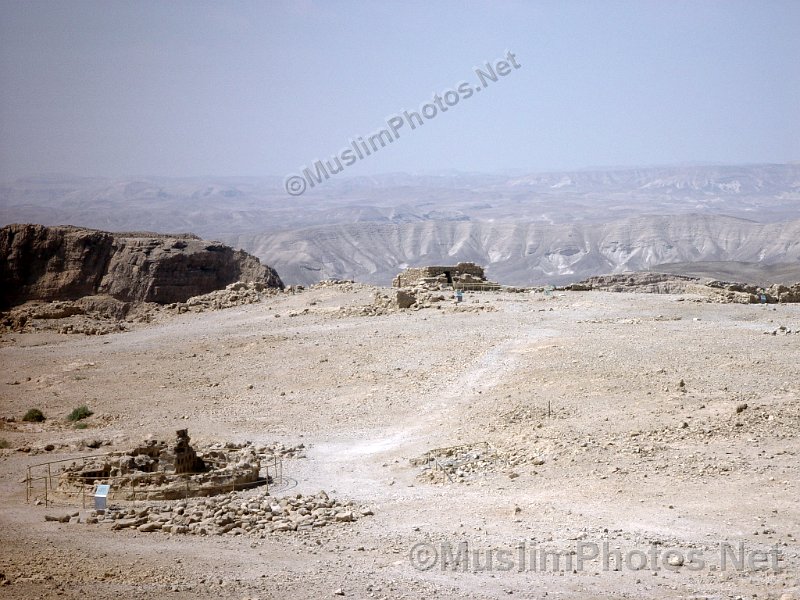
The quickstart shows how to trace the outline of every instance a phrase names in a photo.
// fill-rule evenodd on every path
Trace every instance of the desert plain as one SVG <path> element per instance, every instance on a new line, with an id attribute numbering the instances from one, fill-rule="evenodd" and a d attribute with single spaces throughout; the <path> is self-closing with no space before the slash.
<path id="1" fill-rule="evenodd" d="M 150 323 L 131 323 L 127 331 L 95 336 L 58 334 L 52 331 L 3 334 L 0 343 L 2 418 L 0 461 L 0 594 L 4 598 L 281 598 L 605 598 L 800 599 L 800 332 L 800 304 L 719 304 L 694 295 L 558 291 L 546 293 L 467 292 L 461 306 L 448 299 L 430 308 L 363 314 L 377 288 L 359 284 L 319 284 L 298 293 L 276 292 L 253 304 L 214 311 L 158 314 Z M 233 442 L 305 448 L 299 456 L 283 458 L 283 477 L 268 490 L 274 499 L 324 492 L 364 515 L 353 521 L 279 531 L 240 528 L 198 535 L 111 528 L 107 523 L 85 523 L 92 510 L 73 498 L 26 496 L 27 466 L 130 447 L 150 436 L 167 440 L 186 427 L 194 443 Z M 176 501 L 116 501 L 111 495 L 109 506 L 137 510 L 152 504 L 165 510 Z M 79 404 L 95 412 L 80 430 L 64 417 Z M 49 417 L 42 423 L 24 423 L 19 418 L 33 406 Z M 235 493 L 236 503 L 265 493 L 257 488 Z M 77 523 L 45 519 L 77 513 Z M 458 446 L 454 459 L 433 450 Z M 538 563 L 542 550 L 560 562 Z"/>

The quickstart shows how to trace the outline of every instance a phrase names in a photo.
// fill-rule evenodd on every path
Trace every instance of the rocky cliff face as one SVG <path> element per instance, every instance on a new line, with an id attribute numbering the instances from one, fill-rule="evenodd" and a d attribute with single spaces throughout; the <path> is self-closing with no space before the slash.
<path id="1" fill-rule="evenodd" d="M 222 288 L 236 281 L 259 282 L 269 287 L 283 288 L 283 283 L 276 272 L 251 255 L 216 242 L 204 241 L 193 235 L 166 235 L 142 233 L 112 233 L 67 226 L 46 227 L 39 225 L 14 224 L 0 228 L 0 306 L 11 306 L 30 300 L 71 300 L 98 294 L 107 295 L 124 302 L 145 302 L 166 303 L 181 302 L 191 297 Z"/>

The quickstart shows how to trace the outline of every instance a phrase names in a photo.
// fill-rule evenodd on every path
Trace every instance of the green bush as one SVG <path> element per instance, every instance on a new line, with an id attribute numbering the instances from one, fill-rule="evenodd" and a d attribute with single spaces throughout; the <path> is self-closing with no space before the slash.
<path id="1" fill-rule="evenodd" d="M 90 426 L 87 423 L 83 422 L 78 422 L 80 423 L 76 423 L 74 427 L 76 429 L 83 430 L 81 429 L 86 429 Z"/>
<path id="2" fill-rule="evenodd" d="M 85 405 L 76 408 L 67 416 L 68 420 L 73 421 L 78 421 L 86 418 L 92 415 L 94 413 Z"/>
<path id="3" fill-rule="evenodd" d="M 45 416 L 40 409 L 32 408 L 27 411 L 23 417 L 22 420 L 26 422 L 41 422 L 45 421 Z"/>
<path id="4" fill-rule="evenodd" d="M 0 438 L 0 449 L 6 449 L 11 447 L 11 445 L 9 441 L 4 438 Z"/>

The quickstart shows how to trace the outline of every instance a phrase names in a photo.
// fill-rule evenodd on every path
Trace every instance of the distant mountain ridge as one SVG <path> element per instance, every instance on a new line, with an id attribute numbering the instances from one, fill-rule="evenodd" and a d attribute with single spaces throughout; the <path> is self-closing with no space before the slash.
<path id="1" fill-rule="evenodd" d="M 287 283 L 311 283 L 325 277 L 355 278 L 385 284 L 403 266 L 466 260 L 486 265 L 492 278 L 510 284 L 575 281 L 595 274 L 645 268 L 661 263 L 740 261 L 756 265 L 797 261 L 797 222 L 800 218 L 800 164 L 775 165 L 650 167 L 640 168 L 583 170 L 507 175 L 450 172 L 422 175 L 395 173 L 366 177 L 332 178 L 297 198 L 286 194 L 280 177 L 96 179 L 54 175 L 26 178 L 0 186 L 0 223 L 32 222 L 50 225 L 69 223 L 111 231 L 190 231 L 208 239 L 219 239 L 254 254 L 277 269 Z"/>
<path id="2" fill-rule="evenodd" d="M 244 247 L 257 256 L 266 256 L 286 281 L 309 283 L 324 278 L 350 278 L 386 285 L 401 268 L 431 264 L 453 264 L 460 261 L 468 261 L 487 266 L 487 277 L 505 284 L 564 283 L 580 280 L 594 274 L 647 270 L 652 266 L 672 263 L 736 261 L 767 264 L 800 262 L 800 219 L 783 223 L 758 223 L 736 218 L 711 215 L 637 217 L 601 224 L 588 223 L 560 224 L 497 222 L 430 222 L 399 224 L 350 224 L 258 235 L 225 236 L 224 241 L 236 247 Z"/>

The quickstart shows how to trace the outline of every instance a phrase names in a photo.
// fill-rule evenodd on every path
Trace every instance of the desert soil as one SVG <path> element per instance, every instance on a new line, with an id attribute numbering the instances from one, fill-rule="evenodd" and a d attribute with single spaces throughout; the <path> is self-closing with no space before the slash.
<path id="1" fill-rule="evenodd" d="M 294 295 L 282 294 L 252 305 L 196 314 L 173 315 L 112 335 L 5 334 L 0 341 L 0 416 L 17 418 L 1 424 L 0 436 L 11 448 L 0 451 L 0 593 L 3 598 L 511 598 L 800 598 L 800 464 L 800 335 L 778 329 L 800 330 L 800 305 L 711 304 L 680 296 L 578 292 L 543 294 L 467 293 L 466 305 L 496 309 L 457 313 L 452 306 L 363 317 L 339 308 L 369 304 L 374 290 L 361 286 L 323 286 Z M 186 427 L 195 442 L 233 441 L 307 446 L 307 457 L 284 460 L 285 479 L 271 491 L 275 497 L 319 492 L 372 509 L 374 515 L 317 529 L 259 535 L 179 535 L 111 530 L 109 526 L 45 521 L 45 516 L 82 510 L 80 504 L 60 499 L 48 506 L 26 501 L 25 467 L 50 460 L 128 448 L 151 434 L 167 440 Z M 484 567 L 489 551 L 547 548 L 565 553 L 587 543 L 626 553 L 674 550 L 704 558 L 703 569 L 656 560 L 640 568 L 606 569 L 600 559 L 586 561 L 580 569 L 503 568 L 455 570 L 439 561 L 426 571 L 411 563 L 429 557 L 418 546 L 466 543 Z M 487 442 L 494 457 L 463 474 L 428 473 L 415 459 L 436 448 Z M 719 543 L 753 552 L 777 551 L 779 562 L 719 568 Z M 82 403 L 94 410 L 87 429 L 76 429 L 63 417 Z M 35 406 L 50 418 L 42 424 L 20 424 L 21 414 Z M 91 439 L 111 444 L 94 450 L 78 448 Z"/>

